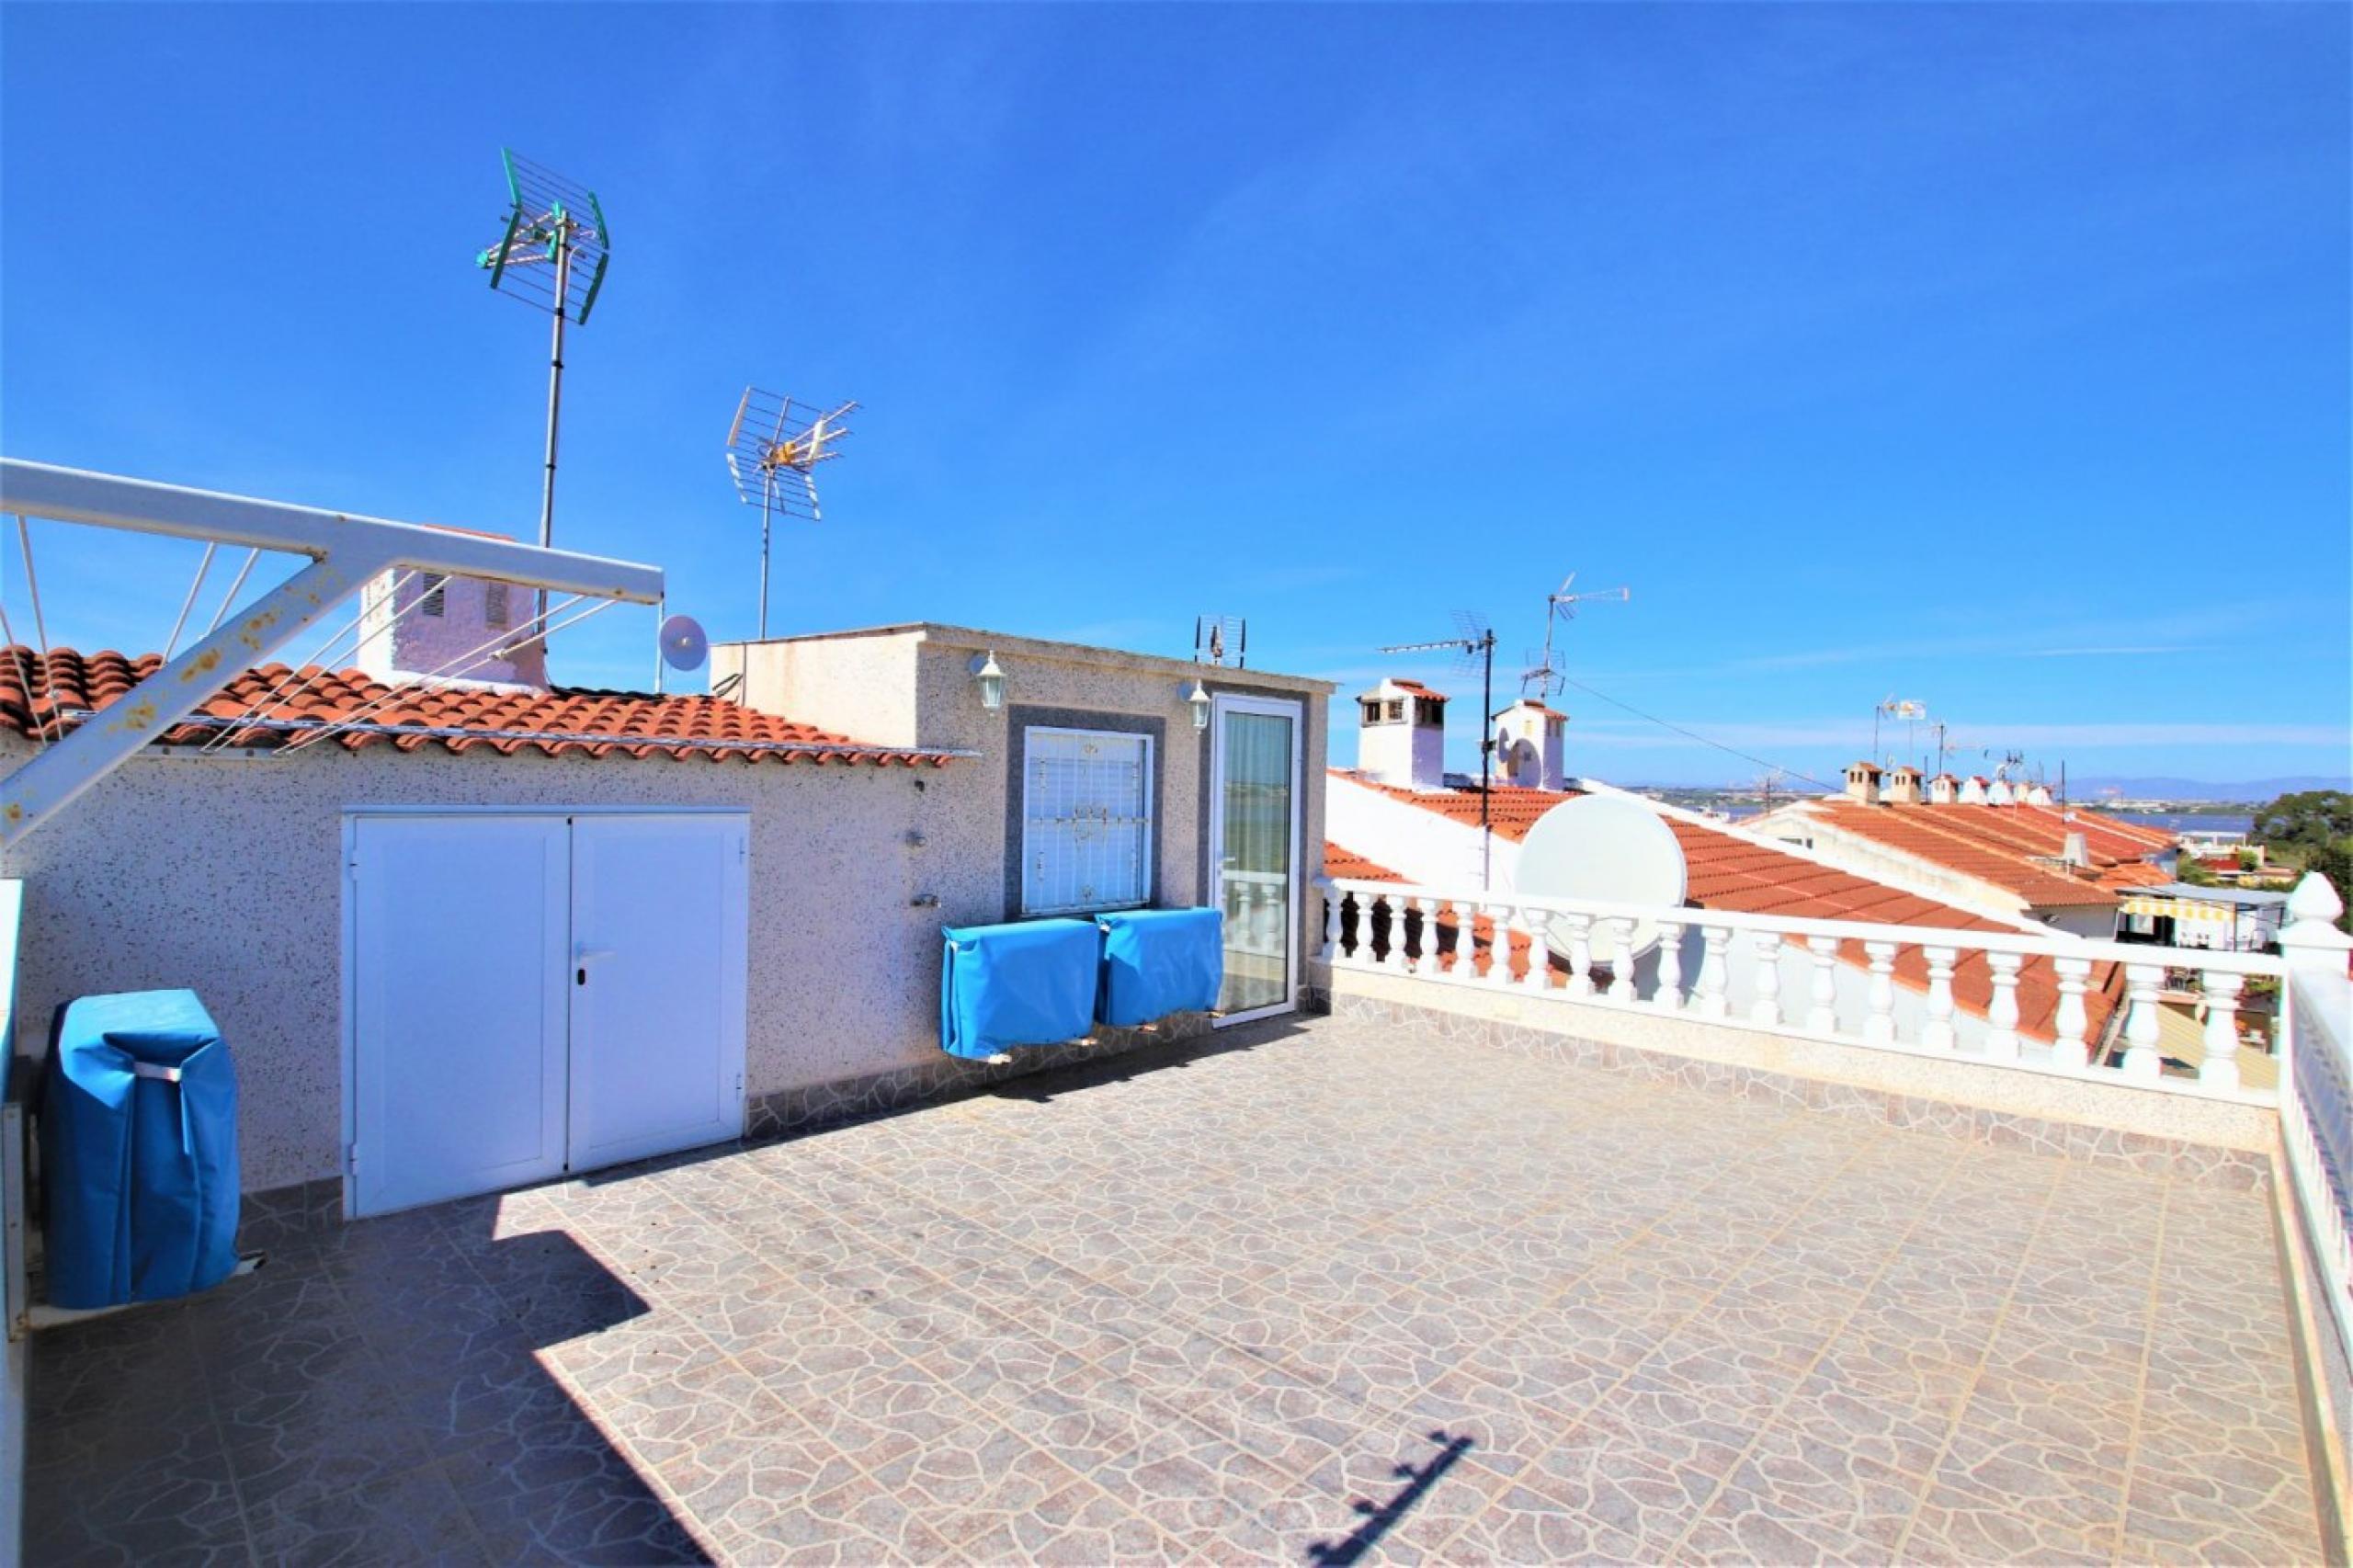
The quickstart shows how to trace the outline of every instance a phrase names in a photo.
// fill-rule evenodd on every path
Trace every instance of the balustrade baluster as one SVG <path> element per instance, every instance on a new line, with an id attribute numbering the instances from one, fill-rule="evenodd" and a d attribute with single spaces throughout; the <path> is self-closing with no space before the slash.
<path id="1" fill-rule="evenodd" d="M 1412 901 L 1414 908 L 1419 914 L 1418 941 L 1413 962 L 1413 971 L 1416 975 L 1435 978 L 1440 973 L 1441 962 L 1438 951 L 1438 916 L 1442 902 L 1433 897 L 1420 897 Z"/>
<path id="2" fill-rule="evenodd" d="M 1317 956 L 1319 961 L 1330 966 L 1336 962 L 1341 939 L 1342 892 L 1327 883 L 1320 889 L 1323 900 L 1323 945 Z"/>
<path id="3" fill-rule="evenodd" d="M 1730 927 L 1712 925 L 1702 925 L 1704 953 L 1697 986 L 1696 1009 L 1702 1017 L 1722 1018 L 1728 1016 L 1729 1010 L 1727 950 L 1733 936 Z"/>
<path id="4" fill-rule="evenodd" d="M 2126 1047 L 2120 1068 L 2126 1076 L 2154 1081 L 2162 1076 L 2162 1057 L 2159 1048 L 2158 994 L 2165 976 L 2161 966 L 2149 964 L 2126 965 L 2127 1014 L 2123 1032 Z"/>
<path id="5" fill-rule="evenodd" d="M 2086 1037 L 2088 1021 L 2086 1001 L 2092 964 L 2089 959 L 2058 958 L 2052 960 L 2060 999 L 2052 1020 L 2056 1036 L 2052 1059 L 2054 1065 L 2080 1069 L 2089 1064 L 2089 1048 Z"/>
<path id="6" fill-rule="evenodd" d="M 1512 984 L 1511 963 L 1511 927 L 1516 914 L 1515 907 L 1509 903 L 1491 903 L 1485 905 L 1490 918 L 1491 936 L 1489 952 L 1489 967 L 1485 978 L 1490 985 L 1503 987 Z"/>
<path id="7" fill-rule="evenodd" d="M 1928 984 L 1924 1020 L 1919 1043 L 1927 1050 L 1951 1051 L 1956 1042 L 1952 978 L 1960 950 L 1950 946 L 1930 946 L 1923 949 L 1927 968 Z"/>
<path id="8" fill-rule="evenodd" d="M 1591 973 L 1592 951 L 1590 938 L 1592 917 L 1583 914 L 1568 914 L 1561 917 L 1568 928 L 1567 955 L 1570 971 L 1566 987 L 1570 994 L 1580 999 L 1592 997 L 1596 989 Z"/>
<path id="9" fill-rule="evenodd" d="M 1521 918 L 1529 937 L 1528 966 L 1521 981 L 1528 989 L 1541 991 L 1550 990 L 1552 979 L 1550 934 L 1552 916 L 1540 909 L 1522 908 Z"/>
<path id="10" fill-rule="evenodd" d="M 1388 950 L 1382 965 L 1386 968 L 1399 973 L 1410 972 L 1406 950 L 1406 908 L 1409 901 L 1400 893 L 1384 894 L 1381 901 L 1388 914 Z"/>
<path id="11" fill-rule="evenodd" d="M 1867 1008 L 1863 1035 L 1866 1041 L 1880 1045 L 1893 1044 L 1895 1040 L 1893 963 L 1899 949 L 1896 943 L 1883 941 L 1865 941 L 1864 948 L 1868 965 Z"/>
<path id="12" fill-rule="evenodd" d="M 1656 988 L 1651 1000 L 1654 1006 L 1665 1011 L 1679 1010 L 1684 1006 L 1681 945 L 1687 926 L 1681 921 L 1662 921 L 1660 925 Z"/>
<path id="13" fill-rule="evenodd" d="M 1475 926 L 1478 911 L 1475 903 L 1458 899 L 1451 901 L 1456 918 L 1454 955 L 1449 972 L 1450 979 L 1466 983 L 1475 983 L 1479 977 L 1476 954 Z"/>
<path id="14" fill-rule="evenodd" d="M 1985 1038 L 1985 1054 L 1993 1060 L 2017 1060 L 2020 1054 L 2020 1040 L 2016 1028 L 2020 1017 L 2018 987 L 2024 956 L 2014 953 L 1988 952 L 1985 956 L 1990 971 L 1992 990 L 1987 1014 L 1989 1027 Z"/>
<path id="15" fill-rule="evenodd" d="M 1813 961 L 1810 976 L 1810 1006 L 1807 1017 L 1807 1028 L 1813 1033 L 1827 1035 L 1836 1033 L 1836 970 L 1839 943 L 1836 937 L 1813 936 L 1806 938 L 1806 946 Z"/>
<path id="16" fill-rule="evenodd" d="M 1607 919 L 1606 926 L 1609 939 L 1611 979 L 1608 993 L 1609 999 L 1630 1006 L 1635 999 L 1633 937 L 1636 923 L 1631 917 L 1613 916 Z"/>
<path id="17" fill-rule="evenodd" d="M 1751 934 L 1756 972 L 1755 994 L 1749 1011 L 1750 1021 L 1776 1026 L 1781 1022 L 1779 997 L 1780 990 L 1779 957 L 1782 942 L 1780 934 L 1772 932 L 1756 932 Z"/>
<path id="18" fill-rule="evenodd" d="M 2242 1080 L 2236 1058 L 2239 1048 L 2236 1017 L 2245 977 L 2234 971 L 2210 971 L 2202 972 L 2201 981 L 2207 1009 L 2202 1058 L 2198 1077 L 2202 1084 L 2225 1088 L 2238 1088 Z"/>

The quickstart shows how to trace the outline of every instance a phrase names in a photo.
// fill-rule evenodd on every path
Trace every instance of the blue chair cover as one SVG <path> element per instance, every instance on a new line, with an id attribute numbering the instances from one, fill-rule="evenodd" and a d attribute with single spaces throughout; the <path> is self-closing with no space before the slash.
<path id="1" fill-rule="evenodd" d="M 181 990 L 86 996 L 61 1008 L 45 1084 L 41 1122 L 49 1301 L 63 1308 L 92 1308 L 169 1298 L 209 1288 L 233 1272 L 240 1199 L 235 1073 L 227 1045 L 193 992 Z"/>
<path id="2" fill-rule="evenodd" d="M 941 1001 L 942 1050 L 961 1057 L 983 1059 L 1015 1047 L 1063 1042 L 1088 1034 L 1093 1023 L 1099 934 L 1091 920 L 1045 919 L 994 926 L 946 928 Z"/>
<path id="3" fill-rule="evenodd" d="M 1215 1006 L 1222 985 L 1223 949 L 1221 912 L 1212 908 L 1112 912 L 1097 917 L 1103 934 L 1099 1018 L 1106 1025 L 1129 1027 L 1153 1021 L 1179 1011 L 1208 1011 Z"/>

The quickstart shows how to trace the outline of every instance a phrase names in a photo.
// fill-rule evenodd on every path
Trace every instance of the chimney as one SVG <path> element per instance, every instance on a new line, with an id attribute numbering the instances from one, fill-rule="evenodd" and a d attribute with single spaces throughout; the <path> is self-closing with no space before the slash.
<path id="1" fill-rule="evenodd" d="M 1498 778 L 1506 785 L 1557 791 L 1565 787 L 1564 753 L 1564 728 L 1568 716 L 1537 701 L 1523 698 L 1495 717 Z"/>
<path id="2" fill-rule="evenodd" d="M 549 687 L 543 647 L 536 644 L 505 645 L 501 635 L 511 631 L 518 637 L 529 625 L 534 607 L 532 589 L 499 582 L 393 570 L 380 574 L 363 585 L 358 667 L 371 678 L 394 686 L 429 681 L 437 685 Z"/>
<path id="3" fill-rule="evenodd" d="M 2006 807 L 2014 803 L 2015 798 L 2012 789 L 2006 780 L 1997 776 L 1985 794 L 1985 803 L 1991 806 Z"/>
<path id="4" fill-rule="evenodd" d="M 1955 802 L 1961 784 L 1957 777 L 1949 773 L 1939 773 L 1928 785 L 1929 802 L 1938 805 L 1949 805 Z"/>
<path id="5" fill-rule="evenodd" d="M 1881 769 L 1876 765 L 1868 761 L 1859 761 L 1848 766 L 1846 771 L 1846 796 L 1864 804 L 1879 804 Z"/>
<path id="6" fill-rule="evenodd" d="M 1443 751 L 1445 696 L 1412 681 L 1384 679 L 1372 692 L 1358 698 L 1360 709 L 1358 771 L 1380 783 L 1435 791 L 1444 788 Z"/>
<path id="7" fill-rule="evenodd" d="M 1983 776 L 1972 776 L 1961 785 L 1958 799 L 1961 804 L 1983 805 L 1987 803 L 1987 781 Z"/>
<path id="8" fill-rule="evenodd" d="M 2046 807 L 2053 804 L 2053 797 L 2046 786 L 2039 783 L 2032 786 L 2027 792 L 2025 800 L 2026 803 L 2040 807 Z"/>
<path id="9" fill-rule="evenodd" d="M 1922 769 L 1908 765 L 1896 767 L 1888 777 L 1886 797 L 1888 803 L 1918 805 L 1923 802 Z"/>
<path id="10" fill-rule="evenodd" d="M 2068 867 L 2088 869 L 2091 864 L 2086 835 L 2081 830 L 2070 829 L 2064 835 L 2061 859 Z"/>

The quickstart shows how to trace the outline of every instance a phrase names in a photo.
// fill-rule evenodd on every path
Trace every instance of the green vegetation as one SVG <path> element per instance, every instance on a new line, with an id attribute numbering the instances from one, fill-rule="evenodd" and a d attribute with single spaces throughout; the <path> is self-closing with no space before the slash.
<path id="1" fill-rule="evenodd" d="M 2267 846 L 2273 860 L 2284 868 L 2318 872 L 2328 879 L 2343 898 L 2353 889 L 2353 793 L 2338 790 L 2314 790 L 2284 794 L 2255 812 L 2249 838 Z M 2339 927 L 2353 933 L 2353 903 L 2337 920 Z"/>

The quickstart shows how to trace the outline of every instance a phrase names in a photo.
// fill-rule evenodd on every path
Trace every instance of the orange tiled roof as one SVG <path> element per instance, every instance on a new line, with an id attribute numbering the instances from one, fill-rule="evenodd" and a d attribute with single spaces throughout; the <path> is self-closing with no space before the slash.
<path id="1" fill-rule="evenodd" d="M 1808 859 L 1758 840 L 1663 815 L 1685 853 L 1688 903 L 1696 907 L 1810 919 L 1843 920 L 1946 929 L 2016 932 L 2018 927 Z M 1492 793 L 1491 825 L 1498 836 L 1518 843 L 1544 812 L 1581 793 L 1502 787 Z M 2052 1039 L 2059 995 L 2051 961 L 2036 958 L 2022 967 L 2018 988 L 2021 1030 L 2042 1040 Z M 1476 790 L 1426 792 L 1381 784 L 1335 769 L 1359 785 L 1473 827 L 1480 819 Z M 1958 1005 L 1982 1016 L 1991 1003 L 1992 977 L 1983 954 L 1969 953 L 1957 964 L 1952 984 Z M 2086 1001 L 2090 1038 L 2097 1040 L 2122 994 L 2119 966 L 2097 964 Z M 1927 979 L 1925 954 L 1908 946 L 1895 957 L 1895 978 L 1909 989 L 1924 992 Z M 1859 942 L 1842 943 L 1841 958 L 1859 965 L 1867 961 Z"/>
<path id="2" fill-rule="evenodd" d="M 1364 857 L 1327 840 L 1324 848 L 1324 873 L 1327 878 L 1402 882 L 1405 880 L 1393 871 Z"/>
<path id="3" fill-rule="evenodd" d="M 1868 804 L 1833 797 L 1814 804 L 1835 825 L 2012 892 L 2034 906 L 2113 905 L 2118 889 L 2145 884 L 2140 856 L 2157 847 L 2079 817 L 2071 824 L 2055 810 L 2028 806 Z M 2070 830 L 2083 832 L 2093 863 L 2086 872 L 2071 872 L 2055 864 Z"/>
<path id="4" fill-rule="evenodd" d="M 708 696 L 665 696 L 580 688 L 523 691 L 421 686 L 390 687 L 356 670 L 332 672 L 272 664 L 244 670 L 197 710 L 214 720 L 267 719 L 278 722 L 232 727 L 226 744 L 245 747 L 280 747 L 359 714 L 366 724 L 483 732 L 480 735 L 342 732 L 332 742 L 351 751 L 381 742 L 405 752 L 433 745 L 456 753 L 481 746 L 506 756 L 530 749 L 551 756 L 568 755 L 799 760 L 940 766 L 947 755 L 870 747 L 814 727 Z M 75 725 L 85 712 L 105 710 L 161 665 L 161 656 L 52 650 L 45 661 L 29 648 L 0 648 L 0 728 L 27 737 Z M 158 744 L 198 744 L 222 735 L 221 723 L 177 723 L 154 738 Z"/>

